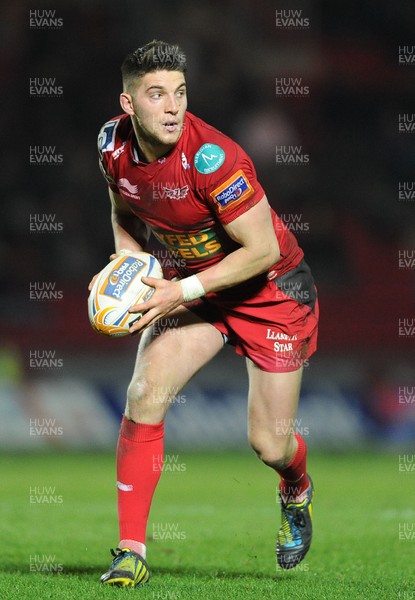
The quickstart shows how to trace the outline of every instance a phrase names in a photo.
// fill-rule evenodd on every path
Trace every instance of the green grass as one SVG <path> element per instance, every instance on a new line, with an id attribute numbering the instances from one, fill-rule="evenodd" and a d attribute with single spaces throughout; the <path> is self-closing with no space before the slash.
<path id="1" fill-rule="evenodd" d="M 114 481 L 114 456 L 105 455 L 62 454 L 2 456 L 1 507 L 2 549 L 0 583 L 0 599 L 68 599 L 87 600 L 125 597 L 131 593 L 145 599 L 198 600 L 235 599 L 326 600 L 415 598 L 414 585 L 411 575 L 415 552 L 415 540 L 399 540 L 399 523 L 415 523 L 414 497 L 415 473 L 399 473 L 397 454 L 310 455 L 309 465 L 316 487 L 313 546 L 303 563 L 294 571 L 284 572 L 276 569 L 274 550 L 277 524 L 276 479 L 272 471 L 266 468 L 248 451 L 239 454 L 223 453 L 196 455 L 181 452 L 177 458 L 184 471 L 164 473 L 155 496 L 148 531 L 151 536 L 154 527 L 173 528 L 180 539 L 151 540 L 148 544 L 148 560 L 153 573 L 150 585 L 139 590 L 107 589 L 99 584 L 99 578 L 110 563 L 109 548 L 117 545 L 116 496 Z M 30 504 L 30 487 L 52 487 L 52 497 L 61 504 Z M 61 572 L 35 572 L 36 568 L 44 569 L 45 565 Z"/>

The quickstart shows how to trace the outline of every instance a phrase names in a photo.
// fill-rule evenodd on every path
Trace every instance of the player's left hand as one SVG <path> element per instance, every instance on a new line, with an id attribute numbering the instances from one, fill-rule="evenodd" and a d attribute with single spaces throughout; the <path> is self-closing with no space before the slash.
<path id="1" fill-rule="evenodd" d="M 133 306 L 129 310 L 130 313 L 143 313 L 142 317 L 130 327 L 130 333 L 137 333 L 142 331 L 183 303 L 182 287 L 179 281 L 173 281 L 149 277 L 142 277 L 142 282 L 156 290 L 149 300 Z"/>

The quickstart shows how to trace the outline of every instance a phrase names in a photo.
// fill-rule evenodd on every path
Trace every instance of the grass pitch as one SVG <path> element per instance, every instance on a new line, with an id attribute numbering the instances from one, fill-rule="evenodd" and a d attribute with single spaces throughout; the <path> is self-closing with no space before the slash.
<path id="1" fill-rule="evenodd" d="M 275 538 L 280 515 L 276 499 L 276 476 L 248 451 L 242 453 L 168 454 L 168 464 L 156 492 L 149 523 L 148 559 L 152 572 L 151 585 L 135 590 L 105 588 L 98 581 L 110 562 L 109 548 L 118 544 L 114 455 L 62 454 L 2 456 L 1 510 L 2 546 L 0 581 L 0 599 L 73 599 L 80 600 L 135 597 L 154 600 L 231 600 L 276 598 L 283 600 L 415 599 L 413 572 L 415 549 L 415 511 L 414 507 L 415 472 L 399 473 L 397 454 L 310 455 L 309 466 L 315 485 L 314 541 L 311 550 L 299 567 L 287 573 L 277 569 L 275 559 Z"/>

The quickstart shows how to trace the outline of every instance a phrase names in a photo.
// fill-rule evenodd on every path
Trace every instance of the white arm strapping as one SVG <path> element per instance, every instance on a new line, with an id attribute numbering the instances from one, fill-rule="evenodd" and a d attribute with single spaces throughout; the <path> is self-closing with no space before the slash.
<path id="1" fill-rule="evenodd" d="M 190 302 L 205 295 L 205 291 L 197 275 L 193 275 L 184 279 L 180 280 L 180 284 L 181 284 L 184 302 Z"/>

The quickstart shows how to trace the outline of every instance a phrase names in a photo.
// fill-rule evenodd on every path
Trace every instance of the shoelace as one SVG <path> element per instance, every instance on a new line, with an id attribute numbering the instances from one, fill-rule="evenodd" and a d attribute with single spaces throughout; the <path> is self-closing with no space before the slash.
<path id="1" fill-rule="evenodd" d="M 113 557 L 114 557 L 113 564 L 114 565 L 116 565 L 119 559 L 123 558 L 127 551 L 120 548 L 118 546 L 115 550 L 111 548 L 110 551 Z"/>
<path id="2" fill-rule="evenodd" d="M 292 539 L 294 541 L 302 541 L 301 534 L 301 528 L 304 528 L 305 524 L 305 519 L 302 510 L 298 508 L 289 509 L 285 507 L 282 508 L 284 517 L 282 524 L 282 529 L 286 540 Z"/>

